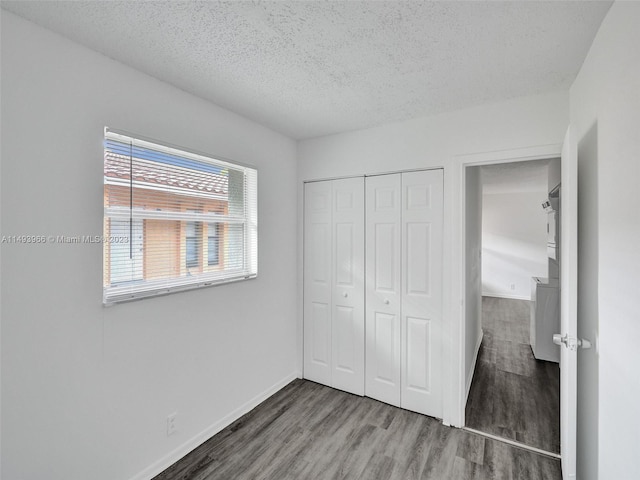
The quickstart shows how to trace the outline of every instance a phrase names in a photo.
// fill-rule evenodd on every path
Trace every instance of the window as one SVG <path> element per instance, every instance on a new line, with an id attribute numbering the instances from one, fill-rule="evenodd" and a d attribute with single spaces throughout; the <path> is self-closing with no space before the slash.
<path id="1" fill-rule="evenodd" d="M 107 304 L 257 277 L 257 173 L 255 169 L 162 145 L 106 129 L 104 147 L 104 232 L 106 240 L 104 247 L 103 302 Z"/>

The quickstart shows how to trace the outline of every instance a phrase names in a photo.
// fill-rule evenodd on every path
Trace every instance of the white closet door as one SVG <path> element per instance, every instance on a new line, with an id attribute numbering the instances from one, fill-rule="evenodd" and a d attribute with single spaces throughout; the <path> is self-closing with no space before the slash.
<path id="1" fill-rule="evenodd" d="M 441 369 L 442 279 L 443 190 L 443 170 L 438 170 L 402 173 L 402 270 L 401 373 L 401 407 L 435 417 L 442 418 Z"/>
<path id="2" fill-rule="evenodd" d="M 333 259 L 332 346 L 332 387 L 360 395 L 364 395 L 364 244 L 364 177 L 333 180 Z"/>
<path id="3" fill-rule="evenodd" d="M 366 325 L 366 378 L 365 391 L 368 396 L 396 406 L 400 406 L 401 318 L 401 302 L 402 298 L 401 285 L 401 174 L 392 174 L 370 177 L 366 179 Z"/>
<path id="4" fill-rule="evenodd" d="M 305 185 L 304 260 L 304 377 L 326 385 L 360 395 L 364 393 L 364 177 L 310 183 Z"/>
<path id="5" fill-rule="evenodd" d="M 332 262 L 332 182 L 317 182 L 305 184 L 304 225 L 304 364 L 304 377 L 322 384 L 331 385 L 331 342 L 332 274 L 331 270 Z"/>

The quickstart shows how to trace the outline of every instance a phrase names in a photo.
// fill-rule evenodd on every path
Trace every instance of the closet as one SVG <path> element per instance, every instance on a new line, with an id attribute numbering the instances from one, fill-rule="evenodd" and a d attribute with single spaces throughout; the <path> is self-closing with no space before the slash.
<path id="1" fill-rule="evenodd" d="M 443 179 L 442 170 L 427 170 L 309 183 L 305 185 L 304 270 L 304 378 L 432 416 L 442 417 L 441 356 L 442 290 L 442 235 Z"/>

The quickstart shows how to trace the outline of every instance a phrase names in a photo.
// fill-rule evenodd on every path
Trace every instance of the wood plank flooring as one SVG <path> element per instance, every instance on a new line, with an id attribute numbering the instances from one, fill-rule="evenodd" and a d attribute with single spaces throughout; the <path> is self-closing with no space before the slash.
<path id="1" fill-rule="evenodd" d="M 466 408 L 466 425 L 471 428 L 521 442 L 554 453 L 560 453 L 559 436 L 560 419 L 559 412 L 559 367 L 557 363 L 535 360 L 529 342 L 530 301 L 504 299 L 492 297 L 483 297 L 482 307 L 484 336 L 479 352 L 473 380 Z"/>
<path id="2" fill-rule="evenodd" d="M 444 426 L 438 420 L 381 403 L 375 400 L 346 393 L 305 380 L 296 380 L 157 476 L 154 480 L 408 480 L 416 479 L 459 480 L 561 480 L 559 461 L 461 430 Z"/>

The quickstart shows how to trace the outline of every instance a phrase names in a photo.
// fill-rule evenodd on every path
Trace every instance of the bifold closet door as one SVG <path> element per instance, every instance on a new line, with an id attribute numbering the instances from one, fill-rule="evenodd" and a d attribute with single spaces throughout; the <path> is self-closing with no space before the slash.
<path id="1" fill-rule="evenodd" d="M 364 395 L 364 178 L 355 178 L 309 183 L 305 185 L 304 260 L 304 376 L 311 380 L 359 395 Z"/>
<path id="2" fill-rule="evenodd" d="M 401 394 L 401 305 L 402 298 L 401 278 L 401 173 L 366 177 L 366 378 L 365 395 L 396 406 L 400 406 Z"/>
<path id="3" fill-rule="evenodd" d="M 401 407 L 435 417 L 442 418 L 442 359 L 441 353 L 442 333 L 442 261 L 443 239 L 443 169 L 402 173 L 402 262 L 401 381 Z"/>
<path id="4" fill-rule="evenodd" d="M 331 343 L 332 277 L 331 267 L 332 263 L 332 187 L 331 182 L 317 182 L 305 184 L 304 225 L 304 378 L 327 385 L 331 385 Z"/>
<path id="5" fill-rule="evenodd" d="M 442 238 L 443 180 L 442 169 L 366 177 L 366 353 L 365 394 L 387 403 L 436 417 L 442 418 L 441 359 L 442 275 Z"/>

